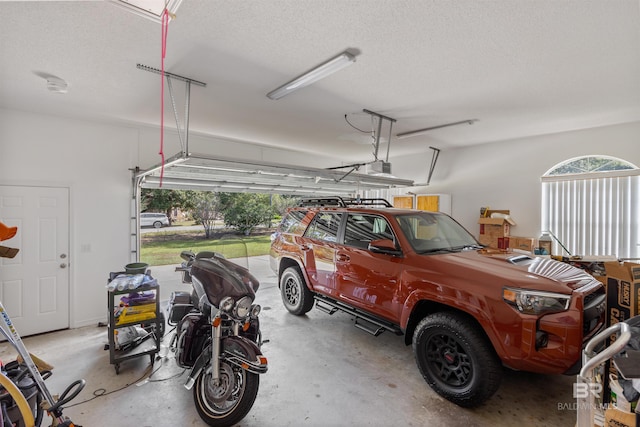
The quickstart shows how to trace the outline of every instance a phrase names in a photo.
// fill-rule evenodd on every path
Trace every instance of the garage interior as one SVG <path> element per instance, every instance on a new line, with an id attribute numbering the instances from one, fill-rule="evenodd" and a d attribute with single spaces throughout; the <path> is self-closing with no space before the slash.
<path id="1" fill-rule="evenodd" d="M 594 255 L 629 259 L 640 258 L 638 182 L 640 159 L 640 2 L 631 0 L 445 2 L 388 0 L 274 0 L 262 2 L 172 1 L 175 16 L 164 26 L 161 18 L 132 12 L 117 1 L 0 1 L 0 54 L 0 221 L 21 227 L 11 244 L 22 251 L 16 259 L 0 259 L 1 298 L 31 350 L 57 367 L 47 384 L 59 391 L 79 376 L 89 384 L 76 401 L 89 400 L 95 390 L 114 391 L 134 382 L 149 369 L 144 358 L 116 377 L 104 349 L 107 315 L 104 286 L 109 273 L 138 259 L 136 196 L 142 187 L 287 194 L 365 196 L 416 200 L 434 194 L 448 203 L 440 208 L 476 234 L 480 207 L 509 210 L 516 223 L 511 235 L 539 238 L 555 221 L 544 207 L 551 191 L 562 191 L 550 173 L 577 158 L 609 158 L 628 166 L 616 183 L 624 191 L 601 190 L 612 197 L 589 200 L 598 216 L 619 205 L 625 231 Z M 355 329 L 345 314 L 330 316 L 314 310 L 301 319 L 287 314 L 278 298 L 277 279 L 264 258 L 252 260 L 262 285 L 256 299 L 264 308 L 265 353 L 273 367 L 262 379 L 254 408 L 240 425 L 514 425 L 575 425 L 574 377 L 548 376 L 509 371 L 495 398 L 478 409 L 464 410 L 439 397 L 423 382 L 409 348 L 390 333 L 374 338 Z M 163 361 L 150 379 L 67 410 L 77 423 L 91 426 L 128 419 L 127 425 L 201 424 L 189 393 L 182 387 L 176 366 Z M 36 199 L 56 205 L 55 216 L 44 228 L 55 226 L 52 263 L 59 285 L 43 294 L 37 286 L 35 242 L 42 237 L 28 230 L 42 229 Z M 324 78 L 281 97 L 276 91 L 307 71 L 346 51 L 349 64 Z M 172 268 L 153 268 L 164 294 L 183 287 Z M 33 315 L 36 292 L 59 316 L 53 321 Z M 553 241 L 553 253 L 588 254 L 581 242 L 566 242 Z M 0 346 L 0 360 L 11 359 L 11 348 Z M 17 277 L 6 272 L 18 264 L 25 265 Z"/>

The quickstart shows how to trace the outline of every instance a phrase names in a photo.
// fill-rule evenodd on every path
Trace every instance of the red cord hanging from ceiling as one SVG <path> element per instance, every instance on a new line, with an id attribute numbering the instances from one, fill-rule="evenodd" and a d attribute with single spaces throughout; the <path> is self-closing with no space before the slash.
<path id="1" fill-rule="evenodd" d="M 160 149 L 159 154 L 161 157 L 161 170 L 160 174 L 159 187 L 162 188 L 164 172 L 165 155 L 164 154 L 164 87 L 165 71 L 164 64 L 166 53 L 166 46 L 169 17 L 169 13 L 166 7 L 162 15 L 161 63 L 161 101 L 160 106 L 161 110 L 160 127 L 161 125 L 160 142 Z"/>

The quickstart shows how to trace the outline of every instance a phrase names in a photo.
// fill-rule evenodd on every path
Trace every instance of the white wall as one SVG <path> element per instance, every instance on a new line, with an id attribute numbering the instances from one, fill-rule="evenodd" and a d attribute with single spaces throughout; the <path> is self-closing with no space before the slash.
<path id="1" fill-rule="evenodd" d="M 541 211 L 541 186 L 540 177 L 555 165 L 569 159 L 586 155 L 604 155 L 616 157 L 640 166 L 640 122 L 501 142 L 474 147 L 441 151 L 430 185 L 426 187 L 418 187 L 408 190 L 416 193 L 446 193 L 452 195 L 452 215 L 476 236 L 479 228 L 477 222 L 480 207 L 489 206 L 494 209 L 509 209 L 517 225 L 511 230 L 512 235 L 536 237 L 540 235 Z M 423 155 L 391 159 L 394 171 L 413 171 L 412 176 L 405 177 L 420 183 L 426 182 L 431 161 L 431 150 Z M 396 193 L 406 194 L 405 190 Z"/>
<path id="2" fill-rule="evenodd" d="M 70 189 L 70 251 L 69 258 L 71 279 L 71 326 L 76 327 L 106 320 L 107 311 L 105 286 L 109 272 L 121 269 L 129 262 L 130 250 L 129 228 L 131 188 L 131 173 L 127 170 L 137 164 L 138 132 L 134 128 L 108 126 L 103 124 L 4 110 L 0 110 L 0 183 L 8 185 L 24 185 L 66 187 Z"/>

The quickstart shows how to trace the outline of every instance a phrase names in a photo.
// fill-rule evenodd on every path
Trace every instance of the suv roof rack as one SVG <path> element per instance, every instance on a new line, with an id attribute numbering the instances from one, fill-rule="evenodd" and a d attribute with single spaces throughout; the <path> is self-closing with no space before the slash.
<path id="1" fill-rule="evenodd" d="M 314 207 L 333 206 L 338 207 L 361 206 L 393 207 L 386 199 L 380 198 L 345 198 L 337 196 L 333 197 L 313 198 L 302 198 L 297 206 L 304 207 L 309 207 L 316 206 Z"/>

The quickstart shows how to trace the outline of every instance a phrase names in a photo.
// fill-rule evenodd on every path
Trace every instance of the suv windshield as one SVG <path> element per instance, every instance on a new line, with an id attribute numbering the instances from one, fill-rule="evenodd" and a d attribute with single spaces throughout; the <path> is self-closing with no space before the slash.
<path id="1" fill-rule="evenodd" d="M 408 214 L 402 214 L 395 217 L 407 239 L 415 251 L 421 254 L 441 252 L 451 252 L 469 249 L 478 249 L 482 247 L 470 233 L 449 216 L 425 212 L 416 212 Z"/>

